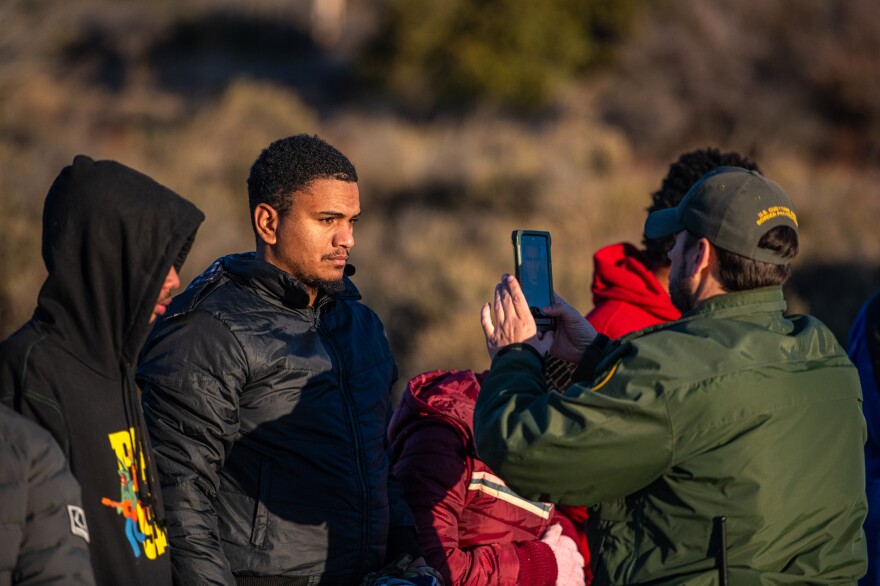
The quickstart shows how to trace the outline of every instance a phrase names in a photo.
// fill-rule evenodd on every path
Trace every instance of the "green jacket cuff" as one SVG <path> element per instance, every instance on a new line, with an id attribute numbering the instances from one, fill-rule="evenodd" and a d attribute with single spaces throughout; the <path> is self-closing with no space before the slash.
<path id="1" fill-rule="evenodd" d="M 514 343 L 501 348 L 494 358 L 497 359 L 512 351 L 519 351 L 526 350 L 532 353 L 540 360 L 543 368 L 544 358 L 532 345 L 522 343 Z"/>
<path id="2" fill-rule="evenodd" d="M 608 337 L 602 334 L 598 334 L 591 345 L 587 347 L 583 357 L 572 375 L 571 380 L 572 383 L 589 383 L 594 379 L 596 368 L 603 358 L 606 349 L 610 341 Z"/>

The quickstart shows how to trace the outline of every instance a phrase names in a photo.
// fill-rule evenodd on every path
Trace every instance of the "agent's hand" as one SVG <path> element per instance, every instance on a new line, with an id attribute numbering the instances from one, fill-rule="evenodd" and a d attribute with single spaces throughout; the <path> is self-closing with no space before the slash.
<path id="1" fill-rule="evenodd" d="M 542 309 L 542 313 L 556 318 L 556 327 L 551 338 L 553 343 L 550 349 L 550 354 L 556 357 L 569 362 L 580 362 L 587 348 L 596 338 L 597 332 L 593 326 L 585 319 L 583 315 L 560 296 L 554 293 L 556 303 Z"/>
<path id="2" fill-rule="evenodd" d="M 540 540 L 549 546 L 555 557 L 557 566 L 557 575 L 556 586 L 585 586 L 584 559 L 575 542 L 569 537 L 562 534 L 562 526 L 558 523 L 554 523 L 545 532 Z"/>
<path id="3" fill-rule="evenodd" d="M 513 276 L 504 273 L 500 283 L 496 286 L 493 306 L 487 303 L 482 307 L 481 320 L 490 359 L 494 357 L 501 348 L 514 343 L 525 343 L 531 345 L 543 356 L 549 351 L 553 341 L 553 335 L 543 337 L 538 333 L 534 318 L 519 284 Z M 494 313 L 494 326 L 492 318 Z"/>

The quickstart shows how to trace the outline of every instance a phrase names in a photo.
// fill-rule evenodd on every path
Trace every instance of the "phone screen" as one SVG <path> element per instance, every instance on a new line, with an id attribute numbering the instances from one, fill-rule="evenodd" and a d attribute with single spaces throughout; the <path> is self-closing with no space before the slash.
<path id="1" fill-rule="evenodd" d="M 553 319 L 542 315 L 540 309 L 552 303 L 552 281 L 550 255 L 550 241 L 549 234 L 545 232 L 525 231 L 515 231 L 513 235 L 516 259 L 516 276 L 538 325 L 540 330 L 553 329 Z"/>

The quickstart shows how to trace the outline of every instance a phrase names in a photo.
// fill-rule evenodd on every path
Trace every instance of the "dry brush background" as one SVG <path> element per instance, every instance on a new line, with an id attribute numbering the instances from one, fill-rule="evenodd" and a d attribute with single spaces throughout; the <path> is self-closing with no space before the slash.
<path id="1" fill-rule="evenodd" d="M 591 254 L 602 245 L 621 240 L 639 242 L 645 207 L 669 164 L 682 150 L 710 145 L 747 154 L 789 191 L 799 208 L 803 246 L 788 293 L 791 310 L 815 313 L 843 338 L 861 302 L 880 285 L 880 152 L 876 149 L 880 121 L 880 9 L 872 0 L 817 1 L 632 0 L 629 26 L 590 67 L 577 67 L 553 79 L 541 104 L 526 111 L 489 98 L 418 108 L 412 102 L 443 81 L 411 66 L 392 71 L 392 62 L 378 61 L 399 84 L 420 89 L 402 96 L 368 83 L 360 70 L 377 70 L 377 58 L 365 59 L 387 13 L 401 8 L 394 0 L 283 2 L 136 1 L 84 0 L 77 2 L 0 0 L 0 319 L 0 337 L 10 333 L 29 317 L 45 272 L 40 256 L 41 202 L 56 173 L 78 153 L 118 160 L 145 172 L 197 203 L 208 215 L 182 275 L 186 282 L 219 255 L 253 248 L 247 210 L 245 182 L 251 162 L 268 142 L 298 132 L 317 133 L 345 152 L 359 168 L 363 214 L 352 259 L 358 270 L 355 281 L 387 327 L 404 379 L 429 368 L 487 368 L 478 312 L 501 273 L 511 269 L 510 231 L 519 227 L 552 231 L 556 289 L 583 311 L 590 309 Z M 319 6 L 346 9 L 340 30 L 315 20 Z"/>

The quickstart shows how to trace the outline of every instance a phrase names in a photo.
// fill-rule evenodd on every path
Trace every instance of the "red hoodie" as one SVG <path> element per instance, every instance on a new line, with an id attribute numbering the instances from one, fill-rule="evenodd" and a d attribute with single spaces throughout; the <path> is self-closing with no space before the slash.
<path id="1" fill-rule="evenodd" d="M 649 326 L 678 319 L 681 313 L 673 306 L 668 294 L 647 266 L 643 253 L 628 243 L 618 243 L 601 248 L 594 256 L 594 271 L 592 287 L 594 308 L 586 316 L 597 331 L 613 339 Z"/>
<path id="2" fill-rule="evenodd" d="M 421 545 L 428 564 L 439 571 L 447 585 L 554 586 L 557 576 L 556 561 L 551 549 L 539 539 L 551 524 L 561 523 L 564 534 L 577 541 L 577 533 L 571 520 L 557 512 L 552 504 L 529 501 L 514 493 L 476 456 L 473 441 L 473 411 L 484 373 L 477 375 L 470 371 L 433 371 L 418 375 L 410 381 L 389 425 L 388 434 L 392 452 L 393 474 L 404 488 L 406 497 L 415 517 Z M 582 551 L 587 563 L 589 551 Z"/>

